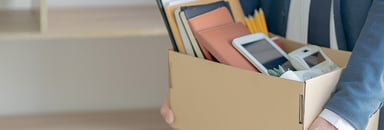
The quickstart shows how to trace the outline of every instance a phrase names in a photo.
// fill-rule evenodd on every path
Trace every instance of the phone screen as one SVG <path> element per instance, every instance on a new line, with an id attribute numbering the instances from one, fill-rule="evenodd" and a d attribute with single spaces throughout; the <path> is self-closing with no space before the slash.
<path id="1" fill-rule="evenodd" d="M 313 54 L 304 58 L 304 60 L 308 65 L 311 69 L 312 67 L 325 61 L 325 59 L 321 53 L 319 52 L 317 52 Z"/>
<path id="2" fill-rule="evenodd" d="M 286 58 L 270 44 L 267 40 L 263 39 L 261 40 L 245 44 L 243 44 L 243 47 L 256 59 L 267 69 L 270 69 L 277 68 L 280 64 L 284 69 L 288 70 L 286 69 L 294 70 L 293 66 L 290 63 L 287 58 Z"/>

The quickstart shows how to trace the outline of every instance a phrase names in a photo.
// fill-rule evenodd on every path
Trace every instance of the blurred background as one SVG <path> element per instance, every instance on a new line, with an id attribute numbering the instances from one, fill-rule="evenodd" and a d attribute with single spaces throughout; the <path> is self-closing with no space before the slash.
<path id="1" fill-rule="evenodd" d="M 22 126 L 16 122 L 7 122 L 9 118 L 23 120 L 23 117 L 78 113 L 119 112 L 136 113 L 140 111 L 144 115 L 136 114 L 135 116 L 153 119 L 158 124 L 165 126 L 159 115 L 159 109 L 167 92 L 168 80 L 167 51 L 171 45 L 159 12 L 155 4 L 155 0 L 47 0 L 48 5 L 44 5 L 44 0 L 0 0 L 0 110 L 0 121 L 13 125 L 6 128 Z M 40 122 L 38 128 L 42 128 L 44 123 Z M 0 124 L 0 128 L 5 128 L 5 124 Z M 35 126 L 31 124 L 22 128 Z M 36 16 L 35 10 L 40 11 Z M 146 119 L 142 119 L 145 125 Z M 27 9 L 27 13 L 22 13 Z M 127 114 L 127 119 L 131 116 Z"/>
<path id="2" fill-rule="evenodd" d="M 155 4 L 155 0 L 48 0 L 49 7 L 79 7 L 96 6 L 125 5 L 144 5 Z M 32 0 L 0 0 L 0 7 L 11 8 L 28 8 L 32 2 Z"/>

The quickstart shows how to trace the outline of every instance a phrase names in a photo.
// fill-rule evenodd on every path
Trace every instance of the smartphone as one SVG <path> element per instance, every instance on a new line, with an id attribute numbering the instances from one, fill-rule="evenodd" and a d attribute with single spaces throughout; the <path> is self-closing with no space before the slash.
<path id="1" fill-rule="evenodd" d="M 251 63 L 261 72 L 268 75 L 268 70 L 271 69 L 277 68 L 281 66 L 286 70 L 292 70 L 294 71 L 295 69 L 291 64 L 288 59 L 288 58 L 287 54 L 268 37 L 262 33 L 254 33 L 256 34 L 251 34 L 240 37 L 237 38 L 233 40 L 232 45 Z"/>

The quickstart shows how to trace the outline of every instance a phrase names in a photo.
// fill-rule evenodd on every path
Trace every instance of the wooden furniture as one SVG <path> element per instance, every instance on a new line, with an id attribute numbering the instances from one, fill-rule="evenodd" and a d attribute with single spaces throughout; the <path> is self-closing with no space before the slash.
<path id="1" fill-rule="evenodd" d="M 172 130 L 163 120 L 160 115 L 159 110 L 133 110 L 131 111 L 108 112 L 90 113 L 66 114 L 58 114 L 42 116 L 32 116 L 10 117 L 7 118 L 5 117 L 0 118 L 0 129 L 9 130 Z"/>
<path id="2" fill-rule="evenodd" d="M 155 5 L 143 5 L 135 6 L 123 5 L 115 6 L 95 7 L 51 8 L 47 6 L 47 0 L 34 0 L 33 4 L 31 8 L 26 10 L 8 9 L 0 9 L 0 17 L 3 17 L 0 21 L 0 38 L 54 38 L 61 37 L 59 38 L 88 37 L 103 37 L 126 36 L 144 36 L 167 35 L 160 13 Z"/>
<path id="3" fill-rule="evenodd" d="M 47 18 L 47 9 L 46 0 L 31 0 L 31 4 L 30 8 L 26 9 L 1 9 L 0 12 L 0 18 L 1 16 L 0 25 L 0 34 L 8 34 L 29 33 L 38 33 L 43 32 L 46 30 Z M 27 2 L 29 1 L 24 1 Z"/>

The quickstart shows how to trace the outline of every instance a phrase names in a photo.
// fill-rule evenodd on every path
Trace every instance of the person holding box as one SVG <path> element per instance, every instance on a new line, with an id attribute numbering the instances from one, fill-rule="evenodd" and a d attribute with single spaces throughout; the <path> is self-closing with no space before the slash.
<path id="1" fill-rule="evenodd" d="M 384 0 L 313 0 L 309 1 L 289 0 L 242 0 L 245 16 L 252 15 L 255 8 L 262 8 L 265 14 L 268 27 L 270 32 L 290 39 L 305 43 L 309 43 L 341 50 L 353 51 L 350 60 L 341 77 L 335 92 L 326 105 L 324 110 L 312 124 L 309 130 L 365 130 L 369 119 L 373 114 L 381 109 L 384 99 L 384 62 L 380 56 L 384 56 Z M 173 115 L 167 100 L 161 110 L 164 117 L 168 123 L 172 123 L 174 119 Z M 380 117 L 379 126 L 380 130 L 384 130 L 384 112 L 382 112 Z"/>

